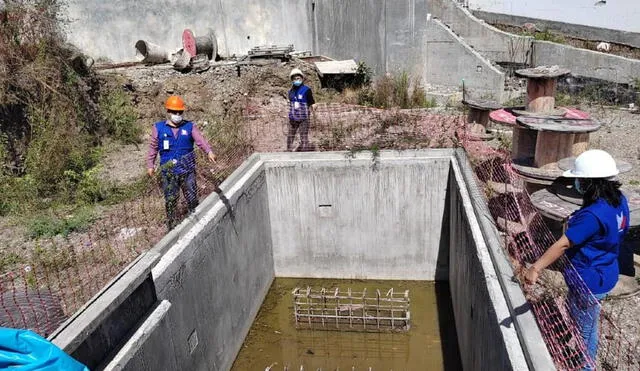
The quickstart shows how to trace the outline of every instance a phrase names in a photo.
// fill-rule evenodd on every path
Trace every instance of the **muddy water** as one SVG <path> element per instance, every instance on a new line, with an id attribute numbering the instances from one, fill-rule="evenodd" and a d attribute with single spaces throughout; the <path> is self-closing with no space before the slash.
<path id="1" fill-rule="evenodd" d="M 360 370 L 383 371 L 460 370 L 460 364 L 449 289 L 447 284 L 422 281 L 396 281 L 309 279 L 276 278 L 269 292 L 233 366 L 232 371 L 265 370 L 269 365 L 276 364 L 271 370 L 283 370 L 286 365 L 290 371 L 298 371 L 302 365 L 308 371 Z M 339 288 L 343 292 L 350 288 L 355 292 L 367 288 L 368 293 L 380 289 L 384 293 L 393 287 L 396 292 L 410 290 L 411 328 L 408 333 L 368 333 L 296 329 L 293 314 L 293 299 L 291 293 L 294 287 Z"/>

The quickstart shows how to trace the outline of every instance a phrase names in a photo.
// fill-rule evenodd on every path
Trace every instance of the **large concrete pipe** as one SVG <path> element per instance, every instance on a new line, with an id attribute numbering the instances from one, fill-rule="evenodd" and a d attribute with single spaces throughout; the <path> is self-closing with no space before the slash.
<path id="1" fill-rule="evenodd" d="M 154 64 L 155 63 L 164 63 L 169 61 L 168 56 L 168 52 L 162 47 L 158 45 L 142 40 L 138 40 L 135 45 L 136 51 L 136 55 L 142 62 Z"/>

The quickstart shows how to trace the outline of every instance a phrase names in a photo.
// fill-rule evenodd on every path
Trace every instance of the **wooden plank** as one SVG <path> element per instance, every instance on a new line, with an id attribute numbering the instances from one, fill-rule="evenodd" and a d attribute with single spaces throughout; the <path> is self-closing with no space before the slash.
<path id="1" fill-rule="evenodd" d="M 562 172 L 557 166 L 553 167 L 542 168 L 534 167 L 532 163 L 528 163 L 524 161 L 515 160 L 512 162 L 512 166 L 515 171 L 528 182 L 534 182 L 540 184 L 547 185 L 551 185 L 553 181 L 562 175 Z"/>
<path id="2" fill-rule="evenodd" d="M 557 220 L 565 220 L 573 212 L 577 210 L 581 207 L 581 196 L 579 199 L 580 203 L 575 202 L 575 197 L 570 200 L 567 195 L 561 195 L 553 193 L 554 187 L 539 189 L 538 191 L 531 193 L 531 200 L 534 206 L 542 213 Z M 628 189 L 621 189 L 628 201 L 630 213 L 630 226 L 635 227 L 640 225 L 640 195 L 635 191 Z"/>
<path id="3" fill-rule="evenodd" d="M 565 110 L 555 108 L 551 111 L 543 112 L 533 112 L 525 110 L 516 109 L 510 110 L 516 116 L 527 116 L 539 118 L 560 119 L 564 118 Z"/>
<path id="4" fill-rule="evenodd" d="M 470 123 L 474 123 L 479 124 L 486 128 L 489 126 L 489 116 L 490 112 L 487 110 L 481 110 L 473 108 L 472 107 L 469 111 L 467 122 Z"/>
<path id="5" fill-rule="evenodd" d="M 577 156 L 584 152 L 588 149 L 589 141 L 589 133 L 578 133 L 574 134 L 574 142 L 572 146 L 572 156 Z"/>
<path id="6" fill-rule="evenodd" d="M 536 142 L 534 166 L 541 168 L 548 168 L 550 167 L 557 168 L 557 161 L 566 157 L 571 156 L 573 143 L 574 143 L 574 134 L 559 133 L 555 132 L 542 131 L 538 133 Z"/>
<path id="7" fill-rule="evenodd" d="M 517 123 L 529 129 L 539 131 L 545 131 L 569 133 L 587 133 L 595 131 L 599 129 L 601 125 L 600 123 L 593 120 L 583 120 L 560 118 L 543 118 L 524 116 L 520 116 L 515 119 Z"/>
<path id="8" fill-rule="evenodd" d="M 513 127 L 512 150 L 512 157 L 514 160 L 534 158 L 536 140 L 538 132 L 521 127 Z"/>
<path id="9" fill-rule="evenodd" d="M 555 101 L 556 79 L 529 79 L 527 86 L 527 91 L 526 110 L 532 112 L 552 112 L 555 108 Z"/>
<path id="10" fill-rule="evenodd" d="M 473 108 L 481 110 L 497 110 L 503 108 L 503 106 L 497 102 L 489 100 L 479 100 L 465 99 L 461 102 L 471 108 Z"/>
<path id="11" fill-rule="evenodd" d="M 541 66 L 533 68 L 520 69 L 515 71 L 516 76 L 521 77 L 535 79 L 554 79 L 558 77 L 566 75 L 570 73 L 570 69 L 560 67 L 556 65 L 554 66 Z"/>

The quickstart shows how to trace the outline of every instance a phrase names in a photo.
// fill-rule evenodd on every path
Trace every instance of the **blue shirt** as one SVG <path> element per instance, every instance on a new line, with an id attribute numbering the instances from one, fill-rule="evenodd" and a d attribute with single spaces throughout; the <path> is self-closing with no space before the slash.
<path id="1" fill-rule="evenodd" d="M 617 282 L 619 273 L 618 258 L 621 243 L 629 227 L 629 210 L 626 198 L 622 195 L 619 207 L 613 207 L 603 199 L 599 199 L 594 203 L 575 212 L 569 220 L 567 230 L 565 234 L 572 244 L 566 253 L 576 270 L 592 293 L 601 294 L 609 292 Z"/>

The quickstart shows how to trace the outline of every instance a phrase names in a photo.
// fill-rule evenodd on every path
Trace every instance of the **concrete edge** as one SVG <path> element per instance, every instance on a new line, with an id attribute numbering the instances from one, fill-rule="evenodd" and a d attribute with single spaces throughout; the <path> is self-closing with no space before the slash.
<path id="1" fill-rule="evenodd" d="M 186 218 L 160 240 L 151 250 L 156 252 L 162 255 L 168 251 L 178 240 L 185 236 L 188 232 L 198 221 L 198 217 L 203 211 L 211 208 L 216 202 L 220 201 L 219 195 L 213 192 L 208 196 L 199 204 L 194 213 L 190 215 Z M 220 189 L 224 189 L 230 184 L 234 183 L 239 175 L 243 170 L 252 166 L 255 162 L 260 160 L 260 156 L 258 154 L 254 153 L 246 160 L 230 175 L 220 184 Z"/>
<path id="2" fill-rule="evenodd" d="M 549 44 L 554 45 L 558 47 L 570 50 L 575 51 L 583 52 L 588 54 L 597 55 L 603 58 L 607 58 L 613 61 L 629 63 L 640 63 L 640 60 L 636 59 L 629 58 L 608 53 L 601 52 L 588 49 L 574 47 L 569 45 L 551 42 L 552 41 L 537 40 L 533 40 L 534 48 L 536 44 Z M 617 63 L 612 61 L 612 65 Z M 535 57 L 535 51 L 534 54 Z"/>
<path id="3" fill-rule="evenodd" d="M 146 251 L 126 267 L 101 290 L 88 301 L 50 335 L 48 339 L 67 353 L 73 353 L 77 348 L 102 322 L 111 313 L 131 295 L 149 275 L 153 266 L 160 260 L 160 254 L 153 251 Z"/>
<path id="4" fill-rule="evenodd" d="M 527 23 L 533 23 L 542 27 L 557 30 L 570 36 L 585 39 L 596 42 L 602 41 L 625 45 L 636 48 L 640 47 L 640 33 L 635 32 L 625 31 L 564 22 L 507 14 L 484 11 L 479 9 L 475 9 L 470 12 L 477 17 L 488 22 L 501 23 L 513 26 L 518 26 Z M 596 35 L 592 38 L 588 35 Z"/>
<path id="5" fill-rule="evenodd" d="M 546 370 L 555 369 L 554 363 L 545 343 L 529 304 L 524 295 L 519 283 L 515 280 L 512 266 L 502 246 L 496 225 L 489 211 L 473 174 L 471 166 L 466 154 L 463 150 L 457 150 L 455 155 L 458 169 L 467 186 L 466 190 L 474 206 L 474 216 L 478 225 L 493 265 L 492 269 L 495 273 L 504 296 L 510 317 L 517 329 L 516 334 L 524 352 L 524 356 L 529 367 L 533 370 Z M 499 318 L 501 327 L 510 326 L 509 318 Z"/>
<path id="6" fill-rule="evenodd" d="M 449 0 L 453 5 L 461 11 L 465 13 L 468 18 L 475 23 L 487 29 L 492 32 L 504 37 L 516 39 L 520 39 L 524 41 L 532 41 L 536 39 L 531 36 L 524 36 L 511 33 L 503 31 L 488 23 L 484 20 L 477 16 L 472 12 L 462 6 L 457 2 L 453 0 Z"/>
<path id="7" fill-rule="evenodd" d="M 491 61 L 485 57 L 468 44 L 465 39 L 457 35 L 449 26 L 444 23 L 439 19 L 432 19 L 433 22 L 444 29 L 463 47 L 471 54 L 475 57 L 487 67 L 491 69 L 494 72 L 505 78 L 505 73 L 501 71 L 491 63 Z"/>
<path id="8" fill-rule="evenodd" d="M 121 370 L 127 365 L 146 341 L 159 326 L 161 322 L 166 316 L 171 306 L 170 302 L 166 300 L 162 300 L 159 304 L 129 338 L 120 350 L 104 368 L 104 370 Z"/>
<path id="9" fill-rule="evenodd" d="M 474 199 L 478 197 L 472 189 L 476 188 L 474 183 L 467 184 L 468 179 L 463 174 L 470 170 L 470 165 L 466 159 L 455 155 L 451 162 L 454 175 L 459 186 L 463 206 L 466 210 L 469 220 L 469 224 L 474 240 L 478 242 L 477 251 L 479 261 L 483 269 L 490 300 L 493 304 L 496 321 L 499 324 L 509 358 L 514 370 L 525 370 L 530 369 L 527 353 L 520 339 L 516 326 L 511 327 L 511 321 L 514 316 L 509 303 L 508 293 L 504 288 L 499 272 L 494 262 L 496 259 L 491 242 L 486 239 L 476 213 L 477 203 Z"/>
<path id="10" fill-rule="evenodd" d="M 454 150 L 449 148 L 434 148 L 432 149 L 414 150 L 410 149 L 404 150 L 385 150 L 373 151 L 369 150 L 347 151 L 308 152 L 296 153 L 288 153 L 284 152 L 276 153 L 257 153 L 262 161 L 266 163 L 275 162 L 295 162 L 316 161 L 320 160 L 325 161 L 338 161 L 353 160 L 360 161 L 365 160 L 372 161 L 373 159 L 388 160 L 398 160 L 424 158 L 445 157 L 450 157 L 454 155 Z"/>

